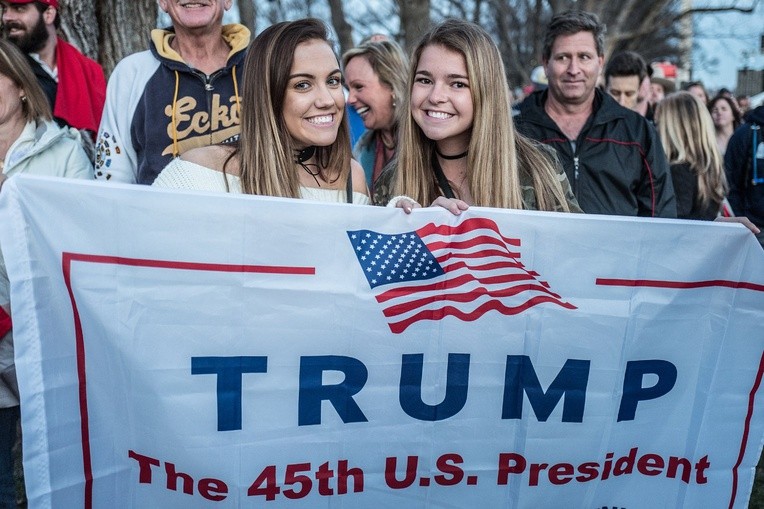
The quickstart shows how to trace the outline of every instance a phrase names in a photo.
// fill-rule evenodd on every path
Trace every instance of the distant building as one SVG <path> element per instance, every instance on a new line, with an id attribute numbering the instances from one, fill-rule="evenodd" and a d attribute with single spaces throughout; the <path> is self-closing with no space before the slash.
<path id="1" fill-rule="evenodd" d="M 737 81 L 736 94 L 751 96 L 758 94 L 764 91 L 764 70 L 740 69 L 737 74 Z"/>

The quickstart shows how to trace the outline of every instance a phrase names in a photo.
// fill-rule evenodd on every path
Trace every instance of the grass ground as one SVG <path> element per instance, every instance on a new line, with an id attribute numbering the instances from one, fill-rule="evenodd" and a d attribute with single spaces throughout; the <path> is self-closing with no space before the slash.
<path id="1" fill-rule="evenodd" d="M 760 459 L 757 469 L 753 488 L 749 504 L 749 509 L 764 509 L 764 453 Z"/>

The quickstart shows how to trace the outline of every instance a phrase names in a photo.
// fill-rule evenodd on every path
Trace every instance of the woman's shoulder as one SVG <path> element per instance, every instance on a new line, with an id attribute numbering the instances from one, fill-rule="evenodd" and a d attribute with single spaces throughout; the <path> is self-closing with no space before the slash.
<path id="1" fill-rule="evenodd" d="M 367 188 L 365 173 L 361 165 L 355 159 L 351 159 L 351 175 L 353 187 L 353 191 L 369 196 L 368 186 Z"/>

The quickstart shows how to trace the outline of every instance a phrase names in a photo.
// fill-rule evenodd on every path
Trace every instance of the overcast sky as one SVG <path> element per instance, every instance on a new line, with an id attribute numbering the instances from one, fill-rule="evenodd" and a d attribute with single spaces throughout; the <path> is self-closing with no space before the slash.
<path id="1" fill-rule="evenodd" d="M 742 6 L 758 5 L 754 14 L 729 13 L 709 14 L 695 16 L 695 41 L 693 55 L 694 79 L 703 81 L 707 88 L 716 89 L 724 87 L 734 90 L 737 79 L 737 70 L 743 67 L 745 60 L 743 56 L 744 51 L 750 52 L 748 63 L 751 69 L 764 69 L 764 57 L 759 51 L 761 37 L 764 32 L 764 2 L 755 0 L 741 0 L 736 3 Z M 694 5 L 728 5 L 734 3 L 734 0 L 703 1 L 695 0 Z M 718 59 L 718 66 L 706 66 L 703 61 Z"/>

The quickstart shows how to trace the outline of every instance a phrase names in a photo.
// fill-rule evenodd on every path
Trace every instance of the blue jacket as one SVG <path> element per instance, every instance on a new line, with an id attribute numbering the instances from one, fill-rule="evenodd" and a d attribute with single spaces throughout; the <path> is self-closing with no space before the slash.
<path id="1" fill-rule="evenodd" d="M 760 106 L 748 115 L 749 123 L 743 125 L 736 130 L 728 143 L 725 155 L 725 169 L 729 187 L 728 200 L 733 210 L 736 215 L 744 215 L 759 227 L 764 226 L 764 106 Z M 756 147 L 753 144 L 754 126 L 758 126 Z M 757 175 L 753 175 L 755 168 Z M 754 183 L 755 176 L 758 182 Z M 756 164 L 754 169 L 754 160 Z"/>

